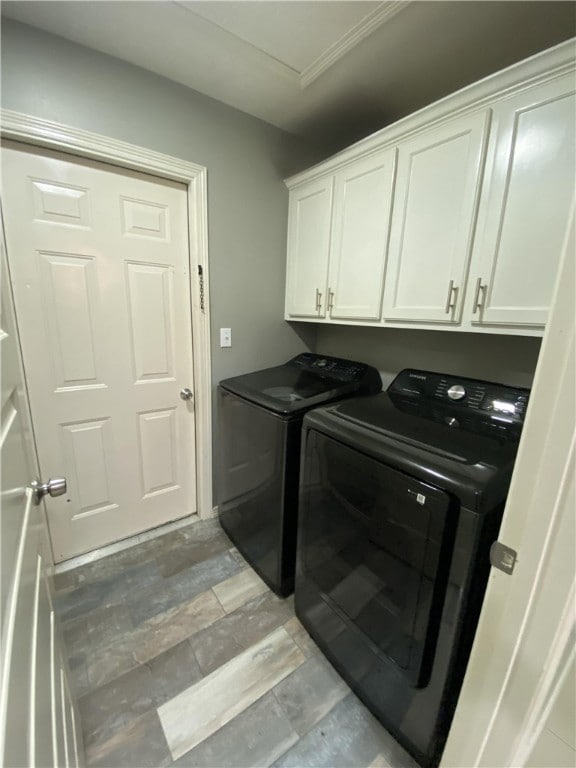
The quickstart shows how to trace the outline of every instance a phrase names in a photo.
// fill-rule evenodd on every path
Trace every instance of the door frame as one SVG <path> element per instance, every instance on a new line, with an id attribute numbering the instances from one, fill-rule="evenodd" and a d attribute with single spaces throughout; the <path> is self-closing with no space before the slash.
<path id="1" fill-rule="evenodd" d="M 206 167 L 95 133 L 3 108 L 0 112 L 0 133 L 2 138 L 50 149 L 179 182 L 187 186 L 188 224 L 192 334 L 195 393 L 197 501 L 197 513 L 200 518 L 213 517 L 212 468 L 212 407 L 208 243 L 207 210 L 207 171 Z M 203 272 L 200 280 L 199 267 Z"/>

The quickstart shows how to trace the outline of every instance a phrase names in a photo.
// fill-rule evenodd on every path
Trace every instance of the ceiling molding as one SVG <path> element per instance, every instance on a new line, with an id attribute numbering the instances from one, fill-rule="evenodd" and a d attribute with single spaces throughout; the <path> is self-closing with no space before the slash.
<path id="1" fill-rule="evenodd" d="M 225 28 L 212 20 L 199 14 L 183 0 L 171 0 L 172 4 L 182 9 L 186 12 L 194 16 L 198 25 L 203 25 L 206 36 L 223 49 L 231 42 L 243 53 L 246 61 L 252 60 L 274 74 L 282 77 L 292 84 L 297 85 L 300 79 L 300 73 L 296 70 L 247 40 Z"/>
<path id="2" fill-rule="evenodd" d="M 412 0 L 390 0 L 383 3 L 374 11 L 349 30 L 342 38 L 332 45 L 310 65 L 303 70 L 300 76 L 300 84 L 303 89 L 307 87 L 313 82 L 324 72 L 332 66 L 349 51 L 370 35 L 378 28 L 387 22 L 411 4 Z"/>
<path id="3" fill-rule="evenodd" d="M 19 82 L 16 73 L 22 65 L 27 76 L 45 65 L 51 76 L 61 77 L 53 62 L 61 60 L 74 65 L 76 54 L 61 37 L 154 73 L 293 134 L 304 137 L 326 154 L 399 119 L 451 92 L 566 39 L 574 31 L 573 4 L 556 0 L 536 0 L 532 2 L 449 2 L 381 0 L 340 17 L 339 5 L 354 4 L 354 0 L 325 3 L 337 15 L 320 40 L 321 27 L 300 22 L 307 16 L 293 9 L 299 2 L 235 2 L 232 15 L 214 11 L 215 18 L 230 28 L 226 30 L 193 11 L 198 5 L 218 5 L 217 1 L 116 2 L 101 3 L 0 0 L 3 20 L 5 70 L 14 87 Z M 104 63 L 96 59 L 87 74 L 100 89 Z M 272 56 L 233 33 L 239 30 L 268 47 Z M 282 54 L 276 43 L 291 61 L 300 63 L 293 70 L 273 57 Z M 478 46 L 478 29 L 490 37 L 491 46 Z M 259 15 L 257 6 L 278 6 L 278 11 Z M 300 49 L 293 30 L 301 30 L 307 41 Z M 317 0 L 313 19 L 322 18 L 322 0 Z M 248 20 L 241 13 L 242 5 L 256 8 Z M 442 31 L 441 39 L 429 37 L 431 27 Z M 41 39 L 41 30 L 59 37 Z M 301 58 L 290 58 L 291 44 Z M 234 26 L 237 14 L 242 24 Z"/>

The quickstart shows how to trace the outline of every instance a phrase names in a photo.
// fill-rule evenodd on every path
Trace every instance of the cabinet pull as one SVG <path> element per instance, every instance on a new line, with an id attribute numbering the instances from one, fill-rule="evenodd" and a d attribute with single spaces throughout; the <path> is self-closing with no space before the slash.
<path id="1" fill-rule="evenodd" d="M 321 311 L 322 297 L 322 293 L 318 290 L 320 289 L 316 289 L 316 303 L 315 307 L 317 312 L 320 313 Z"/>
<path id="2" fill-rule="evenodd" d="M 330 289 L 329 288 L 328 295 L 328 312 L 331 312 L 333 308 L 334 304 L 334 292 Z"/>
<path id="3" fill-rule="evenodd" d="M 474 314 L 483 308 L 485 300 L 486 295 L 487 285 L 482 285 L 482 279 L 480 276 L 477 280 L 474 299 L 472 312 Z M 482 298 L 479 297 L 482 292 Z"/>
<path id="4" fill-rule="evenodd" d="M 458 290 L 459 290 L 457 286 L 454 286 L 454 280 L 450 280 L 448 294 L 445 309 L 445 314 L 451 314 L 451 311 L 455 308 L 457 300 Z"/>

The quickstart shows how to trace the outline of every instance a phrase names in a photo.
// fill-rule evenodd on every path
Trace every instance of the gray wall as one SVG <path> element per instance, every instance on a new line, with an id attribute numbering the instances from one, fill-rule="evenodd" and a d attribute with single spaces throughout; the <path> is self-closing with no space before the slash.
<path id="1" fill-rule="evenodd" d="M 426 330 L 370 328 L 335 326 L 320 326 L 317 333 L 316 351 L 322 354 L 358 359 L 375 366 L 381 373 L 385 388 L 399 371 L 405 368 L 418 368 L 487 380 L 517 386 L 531 386 L 542 339 L 528 337 Z"/>
<path id="2" fill-rule="evenodd" d="M 276 364 L 314 345 L 314 329 L 293 328 L 283 321 L 287 208 L 288 195 L 282 179 L 318 160 L 297 139 L 261 121 L 147 71 L 41 31 L 4 19 L 2 25 L 2 107 L 109 136 L 208 167 L 209 248 L 213 383 L 228 376 Z M 218 327 L 232 327 L 232 348 L 220 349 Z"/>
<path id="3" fill-rule="evenodd" d="M 531 384 L 541 340 L 529 338 L 427 331 L 290 324 L 283 322 L 287 193 L 281 179 L 321 159 L 291 136 L 247 115 L 141 69 L 15 22 L 2 22 L 2 106 L 89 130 L 198 163 L 208 168 L 209 218 L 209 247 L 212 317 L 212 381 L 281 362 L 304 349 L 371 362 L 382 372 L 386 384 L 403 367 L 418 367 L 520 385 Z M 233 347 L 220 349 L 218 327 L 232 327 Z"/>

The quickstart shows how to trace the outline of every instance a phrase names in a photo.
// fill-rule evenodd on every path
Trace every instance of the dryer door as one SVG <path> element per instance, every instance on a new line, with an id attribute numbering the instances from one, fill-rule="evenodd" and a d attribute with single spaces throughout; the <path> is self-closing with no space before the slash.
<path id="1" fill-rule="evenodd" d="M 453 540 L 450 496 L 443 491 L 420 482 L 312 429 L 307 435 L 300 513 L 301 538 L 299 548 L 300 578 L 314 582 L 322 597 L 343 620 L 353 625 L 377 654 L 395 666 L 412 686 L 424 686 L 428 679 L 437 636 Z"/>

